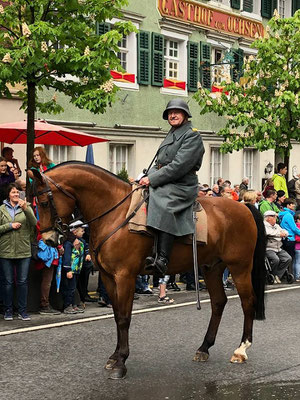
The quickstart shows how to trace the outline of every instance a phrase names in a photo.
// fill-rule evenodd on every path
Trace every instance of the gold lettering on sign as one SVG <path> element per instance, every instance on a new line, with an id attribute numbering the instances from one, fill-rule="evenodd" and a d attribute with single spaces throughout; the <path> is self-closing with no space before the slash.
<path id="1" fill-rule="evenodd" d="M 232 14 L 222 10 L 218 10 L 192 0 L 158 0 L 158 8 L 161 15 L 171 19 L 173 18 L 212 29 L 254 39 L 257 34 L 261 37 L 264 37 L 264 26 L 260 23 L 236 14 Z"/>
<path id="2" fill-rule="evenodd" d="M 185 18 L 185 5 L 184 1 L 180 1 L 178 4 L 179 11 L 181 12 L 181 17 L 184 18 Z"/>
<path id="3" fill-rule="evenodd" d="M 245 26 L 245 35 L 249 36 L 250 34 L 250 22 L 248 21 L 246 21 Z"/>
<path id="4" fill-rule="evenodd" d="M 191 7 L 194 11 L 194 5 L 193 4 L 189 4 L 187 5 L 188 11 L 187 19 L 191 21 Z"/>
<path id="5" fill-rule="evenodd" d="M 212 22 L 214 15 L 213 11 L 211 10 L 209 10 L 208 13 L 208 25 L 211 26 L 211 22 Z"/>
<path id="6" fill-rule="evenodd" d="M 170 14 L 176 16 L 177 18 L 178 14 L 178 10 L 176 0 L 173 0 L 172 6 Z"/>
<path id="7" fill-rule="evenodd" d="M 169 14 L 169 11 L 167 7 L 166 6 L 166 1 L 168 0 L 162 0 L 162 12 L 166 14 Z"/>

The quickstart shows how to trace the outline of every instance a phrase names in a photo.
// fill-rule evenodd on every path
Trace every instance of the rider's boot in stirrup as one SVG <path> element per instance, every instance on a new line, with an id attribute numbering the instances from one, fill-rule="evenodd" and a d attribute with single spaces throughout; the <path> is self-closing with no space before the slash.
<path id="1" fill-rule="evenodd" d="M 173 245 L 174 239 L 173 235 L 162 231 L 158 231 L 158 235 L 157 238 L 158 242 L 157 247 L 157 253 L 154 258 L 150 256 L 146 258 L 145 263 L 146 265 L 145 270 L 151 270 L 158 273 L 159 277 L 164 277 L 167 271 L 167 267 Z"/>

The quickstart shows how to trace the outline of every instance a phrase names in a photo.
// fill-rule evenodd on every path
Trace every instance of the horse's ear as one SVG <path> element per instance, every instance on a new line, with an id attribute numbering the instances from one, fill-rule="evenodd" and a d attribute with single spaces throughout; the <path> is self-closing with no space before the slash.
<path id="1" fill-rule="evenodd" d="M 30 179 L 38 181 L 41 183 L 43 183 L 43 179 L 42 176 L 38 170 L 34 169 L 29 169 L 28 171 L 27 169 L 27 174 Z"/>

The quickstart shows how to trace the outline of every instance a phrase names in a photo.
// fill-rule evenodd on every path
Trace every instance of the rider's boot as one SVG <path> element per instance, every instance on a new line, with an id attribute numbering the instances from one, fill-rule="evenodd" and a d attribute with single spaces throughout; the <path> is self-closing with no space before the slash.
<path id="1" fill-rule="evenodd" d="M 167 267 L 172 249 L 174 240 L 174 235 L 162 231 L 158 231 L 157 238 L 158 241 L 157 246 L 157 253 L 154 257 L 152 256 L 147 257 L 145 261 L 146 265 L 145 270 L 149 270 L 154 271 L 158 273 L 159 277 L 164 277 L 167 271 Z"/>

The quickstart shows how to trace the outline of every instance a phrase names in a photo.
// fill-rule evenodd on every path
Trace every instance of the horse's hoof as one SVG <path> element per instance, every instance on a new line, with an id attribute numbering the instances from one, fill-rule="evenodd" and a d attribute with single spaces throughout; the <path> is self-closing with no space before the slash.
<path id="1" fill-rule="evenodd" d="M 209 354 L 204 352 L 197 351 L 193 359 L 193 361 L 202 362 L 206 362 L 208 360 L 209 356 Z"/>
<path id="2" fill-rule="evenodd" d="M 109 378 L 110 379 L 116 380 L 123 379 L 125 378 L 127 371 L 127 369 L 124 365 L 123 367 L 118 367 L 112 368 L 110 373 Z"/>
<path id="3" fill-rule="evenodd" d="M 104 368 L 104 369 L 109 370 L 111 370 L 116 363 L 118 361 L 113 359 L 108 359 L 108 360 Z"/>
<path id="4" fill-rule="evenodd" d="M 245 363 L 247 358 L 246 359 L 245 355 L 241 354 L 235 354 L 231 357 L 230 362 L 233 363 Z"/>

